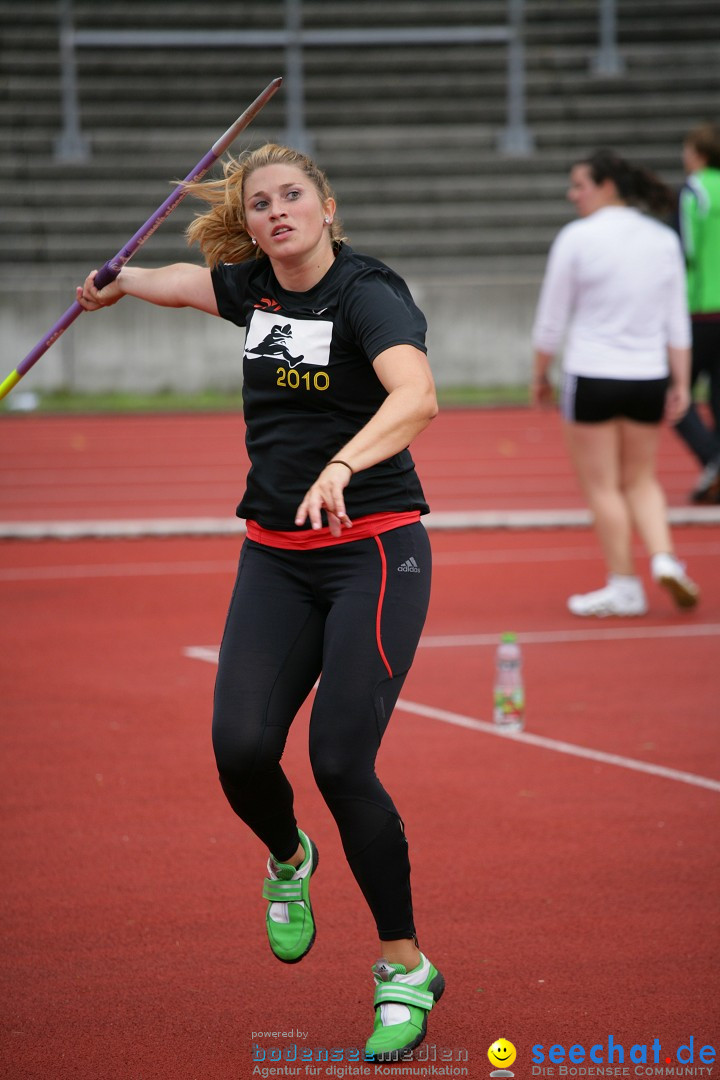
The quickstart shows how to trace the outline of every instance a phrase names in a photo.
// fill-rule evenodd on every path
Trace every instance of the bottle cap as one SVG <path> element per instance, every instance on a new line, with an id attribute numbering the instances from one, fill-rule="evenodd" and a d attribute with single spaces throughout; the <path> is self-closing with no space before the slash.
<path id="1" fill-rule="evenodd" d="M 515 643 L 517 639 L 516 633 L 512 632 L 505 632 L 501 634 L 501 643 Z"/>

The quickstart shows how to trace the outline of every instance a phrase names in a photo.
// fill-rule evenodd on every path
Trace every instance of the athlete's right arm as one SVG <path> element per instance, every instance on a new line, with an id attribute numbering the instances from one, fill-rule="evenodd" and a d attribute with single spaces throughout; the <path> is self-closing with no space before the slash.
<path id="1" fill-rule="evenodd" d="M 566 227 L 557 236 L 551 247 L 540 291 L 531 335 L 534 348 L 545 354 L 555 355 L 560 348 L 575 301 L 576 285 L 575 272 L 576 230 Z"/>
<path id="2" fill-rule="evenodd" d="M 95 288 L 94 278 L 97 271 L 91 271 L 83 285 L 76 288 L 76 299 L 86 311 L 92 311 L 114 304 L 126 295 L 142 299 L 159 306 L 172 307 L 189 307 L 215 315 L 218 311 L 210 270 L 190 263 L 178 263 L 155 269 L 147 269 L 125 266 L 114 281 L 99 291 Z"/>
<path id="3" fill-rule="evenodd" d="M 699 200 L 696 182 L 691 178 L 681 187 L 678 204 L 678 216 L 679 232 L 685 260 L 688 266 L 692 265 L 697 257 L 699 224 L 698 205 Z"/>

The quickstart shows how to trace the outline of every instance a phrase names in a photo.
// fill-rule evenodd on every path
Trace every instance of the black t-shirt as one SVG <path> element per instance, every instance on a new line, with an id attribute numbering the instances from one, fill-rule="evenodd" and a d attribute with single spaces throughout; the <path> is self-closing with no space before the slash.
<path id="1" fill-rule="evenodd" d="M 295 510 L 320 471 L 376 412 L 388 394 L 371 366 L 377 355 L 394 345 L 410 344 L 425 352 L 426 320 L 415 304 L 404 280 L 382 263 L 342 245 L 331 268 L 318 284 L 303 294 L 282 290 L 267 259 L 219 265 L 211 273 L 220 316 L 247 328 L 243 361 L 243 393 L 247 449 L 251 464 L 245 493 L 236 513 L 269 529 L 293 530 Z M 408 449 L 353 476 L 344 494 L 349 518 L 387 511 L 419 510 L 426 514 L 428 507 Z"/>

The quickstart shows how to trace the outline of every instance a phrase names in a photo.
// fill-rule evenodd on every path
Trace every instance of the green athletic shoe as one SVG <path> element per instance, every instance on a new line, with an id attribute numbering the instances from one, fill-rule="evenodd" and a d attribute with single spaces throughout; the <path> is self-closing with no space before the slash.
<path id="1" fill-rule="evenodd" d="M 309 881 L 317 867 L 319 858 L 316 846 L 302 831 L 298 830 L 300 841 L 305 852 L 305 858 L 299 868 L 278 862 L 271 854 L 267 864 L 268 876 L 264 882 L 262 894 L 269 902 L 266 914 L 266 924 L 270 947 L 277 958 L 286 963 L 296 963 L 306 955 L 314 943 L 316 932 L 309 896 Z"/>
<path id="2" fill-rule="evenodd" d="M 427 1028 L 427 1014 L 444 993 L 445 983 L 443 976 L 421 952 L 421 963 L 409 973 L 403 965 L 389 963 L 381 958 L 372 969 L 376 984 L 374 1001 L 375 1011 L 374 1031 L 366 1045 L 366 1055 L 377 1061 L 398 1061 L 403 1053 L 412 1050 L 422 1042 L 425 1037 Z"/>

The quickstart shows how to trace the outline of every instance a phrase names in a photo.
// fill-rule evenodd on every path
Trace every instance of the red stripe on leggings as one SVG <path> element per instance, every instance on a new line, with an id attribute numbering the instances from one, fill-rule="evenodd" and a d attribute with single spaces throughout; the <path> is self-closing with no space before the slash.
<path id="1" fill-rule="evenodd" d="M 376 619 L 376 637 L 378 649 L 381 657 L 391 679 L 393 674 L 382 645 L 381 634 L 381 617 L 387 579 L 387 568 L 384 550 L 379 536 L 375 536 L 375 540 L 380 554 L 381 564 L 381 579 Z"/>

